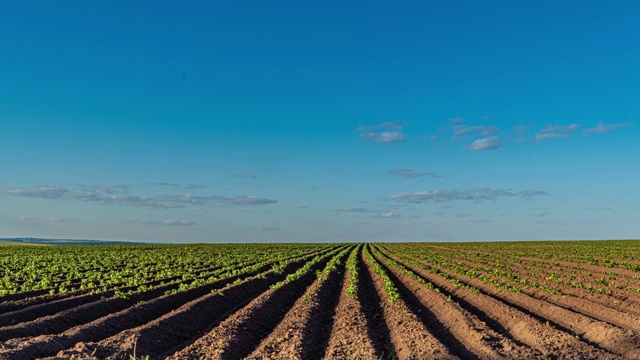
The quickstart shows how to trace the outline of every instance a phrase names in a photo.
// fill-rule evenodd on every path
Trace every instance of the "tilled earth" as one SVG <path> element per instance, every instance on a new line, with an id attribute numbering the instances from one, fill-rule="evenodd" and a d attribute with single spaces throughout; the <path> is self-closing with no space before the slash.
<path id="1" fill-rule="evenodd" d="M 617 288 L 597 294 L 587 290 L 535 277 L 539 284 L 559 289 L 556 294 L 525 286 L 518 292 L 502 290 L 492 283 L 403 252 L 403 248 L 390 245 L 353 245 L 350 251 L 342 255 L 336 270 L 323 277 L 316 276 L 329 261 L 328 257 L 314 265 L 308 273 L 277 288 L 271 287 L 304 266 L 305 261 L 292 262 L 280 273 L 274 273 L 268 266 L 259 274 L 249 278 L 235 276 L 169 295 L 153 290 L 128 299 L 114 298 L 108 301 L 91 295 L 72 297 L 41 295 L 0 305 L 0 359 L 129 359 L 133 358 L 166 359 L 551 359 L 640 359 L 640 295 Z M 544 269 L 544 260 L 523 258 L 522 262 L 513 265 L 519 279 L 534 279 L 532 269 Z M 344 263 L 355 258 L 357 274 L 356 291 L 350 296 L 347 289 L 353 272 Z M 599 266 L 567 263 L 563 267 L 581 266 L 591 272 L 611 272 Z M 386 288 L 392 285 L 400 296 L 397 301 L 390 301 Z M 373 268 L 378 262 L 392 284 L 387 284 Z M 461 266 L 480 266 L 468 258 L 457 260 Z M 620 277 L 636 275 L 626 270 L 617 270 Z M 363 255 L 368 246 L 374 258 Z"/>

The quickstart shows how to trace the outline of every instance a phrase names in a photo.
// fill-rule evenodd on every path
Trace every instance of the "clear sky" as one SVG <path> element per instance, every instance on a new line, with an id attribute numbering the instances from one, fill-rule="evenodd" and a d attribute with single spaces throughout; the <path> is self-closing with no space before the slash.
<path id="1" fill-rule="evenodd" d="M 640 1 L 435 1 L 414 2 L 276 1 L 101 1 L 3 1 L 0 16 L 0 237 L 52 237 L 171 242 L 296 241 L 442 241 L 640 238 L 640 122 Z"/>

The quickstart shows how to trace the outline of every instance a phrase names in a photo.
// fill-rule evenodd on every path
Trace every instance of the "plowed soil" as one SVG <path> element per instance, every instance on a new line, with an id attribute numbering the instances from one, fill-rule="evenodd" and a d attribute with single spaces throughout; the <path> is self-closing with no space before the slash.
<path id="1" fill-rule="evenodd" d="M 165 293 L 165 287 L 134 295 L 127 299 L 106 298 L 88 294 L 22 297 L 14 296 L 13 301 L 0 304 L 0 359 L 142 359 L 261 359 L 640 359 L 640 293 L 614 287 L 601 294 L 531 275 L 545 260 L 526 258 L 509 268 L 519 278 L 559 290 L 556 294 L 525 286 L 518 292 L 509 291 L 436 261 L 429 261 L 418 252 L 409 251 L 410 247 L 391 245 L 352 245 L 326 254 L 301 277 L 290 277 L 313 257 L 300 258 L 275 273 L 269 264 L 252 274 L 231 276 L 175 293 Z M 557 264 L 571 270 L 576 280 L 588 281 L 587 272 L 611 274 L 611 278 L 635 280 L 636 273 L 630 270 L 610 270 L 595 266 L 565 262 Z M 345 264 L 348 259 L 356 259 L 357 280 L 355 292 L 348 292 L 352 274 Z M 486 268 L 471 256 L 454 260 L 461 268 Z M 337 266 L 325 276 L 317 276 L 335 255 L 340 257 Z M 498 284 L 505 284 L 509 281 L 487 271 L 481 274 Z M 400 298 L 393 302 L 389 295 L 389 288 L 395 288 Z M 385 272 L 386 280 L 374 270 L 376 265 Z M 374 258 L 364 256 L 364 249 L 370 250 Z M 288 278 L 280 288 L 272 286 Z M 434 247 L 439 252 L 451 249 Z"/>

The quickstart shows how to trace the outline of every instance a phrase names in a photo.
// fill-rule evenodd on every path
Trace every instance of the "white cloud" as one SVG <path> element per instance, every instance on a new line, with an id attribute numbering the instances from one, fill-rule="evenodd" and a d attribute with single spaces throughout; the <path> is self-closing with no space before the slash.
<path id="1" fill-rule="evenodd" d="M 249 205 L 256 205 L 273 204 L 279 202 L 276 200 L 264 198 L 260 198 L 252 196 L 240 195 L 241 196 L 231 197 L 217 196 L 213 197 L 216 201 L 222 204 L 229 205 L 242 205 L 240 206 Z"/>
<path id="2" fill-rule="evenodd" d="M 393 122 L 384 122 L 377 125 L 369 125 L 371 126 L 362 125 L 358 126 L 355 130 L 355 131 L 360 132 L 366 132 L 378 130 L 382 129 L 387 130 L 399 130 L 405 127 L 406 126 L 406 122 L 399 123 Z"/>
<path id="3" fill-rule="evenodd" d="M 417 203 L 440 202 L 462 200 L 469 200 L 479 202 L 489 200 L 493 200 L 499 197 L 510 197 L 517 196 L 523 198 L 530 198 L 534 196 L 545 195 L 545 191 L 535 190 L 530 190 L 514 191 L 510 189 L 504 189 L 484 187 L 480 187 L 472 190 L 431 190 L 396 194 L 391 196 L 391 199 L 403 203 Z"/>
<path id="4" fill-rule="evenodd" d="M 19 218 L 20 223 L 21 222 L 30 223 L 61 223 L 66 222 L 66 220 L 55 217 L 42 218 L 38 217 L 29 217 L 23 216 Z"/>
<path id="5" fill-rule="evenodd" d="M 64 188 L 52 186 L 42 186 L 44 187 L 21 188 L 10 188 L 0 192 L 4 195 L 49 199 L 62 199 L 89 202 L 108 205 L 115 205 L 156 209 L 184 208 L 189 206 L 210 205 L 240 206 L 247 205 L 260 205 L 277 203 L 277 200 L 244 195 L 229 197 L 220 195 L 196 196 L 189 194 L 177 195 L 145 196 L 115 192 L 114 187 L 102 186 L 79 186 L 81 191 L 74 191 Z"/>
<path id="6" fill-rule="evenodd" d="M 455 135 L 473 135 L 487 137 L 485 136 L 490 136 L 496 134 L 500 132 L 500 128 L 491 126 L 468 126 L 463 124 L 461 125 L 456 125 L 452 127 L 452 129 Z"/>
<path id="7" fill-rule="evenodd" d="M 136 223 L 146 225 L 151 225 L 172 226 L 192 226 L 198 224 L 194 221 L 176 220 L 170 219 L 166 219 L 164 220 L 134 220 L 129 222 L 134 223 Z"/>
<path id="8" fill-rule="evenodd" d="M 497 136 L 488 137 L 476 140 L 470 144 L 467 148 L 474 151 L 479 150 L 494 150 L 500 147 L 501 143 Z"/>
<path id="9" fill-rule="evenodd" d="M 261 231 L 276 231 L 280 230 L 280 227 L 278 226 L 263 226 L 258 229 Z"/>
<path id="10" fill-rule="evenodd" d="M 393 212 L 391 211 L 387 212 L 382 212 L 376 215 L 374 215 L 374 217 L 379 218 L 398 218 L 399 216 Z"/>
<path id="11" fill-rule="evenodd" d="M 344 209 L 336 209 L 332 211 L 335 212 L 340 212 L 359 213 L 372 213 L 377 212 L 376 210 L 364 208 L 348 208 Z"/>
<path id="12" fill-rule="evenodd" d="M 38 187 L 22 188 L 13 188 L 4 190 L 2 194 L 8 195 L 24 197 L 29 197 L 45 199 L 56 199 L 64 197 L 70 191 L 67 189 L 55 186 L 36 186 Z"/>
<path id="13" fill-rule="evenodd" d="M 609 132 L 614 131 L 614 130 L 619 128 L 628 127 L 632 125 L 633 124 L 629 122 L 613 124 L 605 124 L 601 122 L 599 122 L 596 127 L 590 128 L 585 129 L 584 132 L 585 135 L 597 134 Z"/>
<path id="14" fill-rule="evenodd" d="M 179 185 L 174 183 L 166 182 L 151 182 L 146 184 L 149 185 L 161 187 L 177 188 L 181 186 Z"/>
<path id="15" fill-rule="evenodd" d="M 556 138 L 570 138 L 575 131 L 579 130 L 581 126 L 577 124 L 572 124 L 565 126 L 555 124 L 551 124 L 553 125 L 548 125 L 540 131 L 535 135 L 536 140 L 546 140 Z"/>
<path id="16" fill-rule="evenodd" d="M 362 125 L 356 128 L 355 131 L 360 132 L 359 137 L 360 139 L 365 140 L 384 143 L 389 143 L 406 142 L 407 136 L 401 132 L 406 125 L 406 123 L 386 122 L 381 123 L 381 124 L 369 126 Z"/>
<path id="17" fill-rule="evenodd" d="M 398 176 L 399 176 L 407 178 L 414 178 L 426 176 L 437 178 L 441 177 L 441 176 L 435 173 L 429 172 L 417 172 L 413 170 L 409 169 L 394 169 L 386 171 L 391 175 Z"/>
<path id="18" fill-rule="evenodd" d="M 388 143 L 405 142 L 407 138 L 406 135 L 399 131 L 386 131 L 382 132 L 375 132 L 361 133 L 359 136 L 360 139 L 373 141 L 375 142 Z"/>
<path id="19" fill-rule="evenodd" d="M 248 178 L 255 179 L 256 177 L 256 176 L 248 172 L 239 172 L 234 175 L 237 177 Z"/>
<path id="20" fill-rule="evenodd" d="M 185 188 L 190 190 L 199 189 L 207 188 L 207 186 L 206 185 L 198 184 L 187 184 L 186 183 Z"/>

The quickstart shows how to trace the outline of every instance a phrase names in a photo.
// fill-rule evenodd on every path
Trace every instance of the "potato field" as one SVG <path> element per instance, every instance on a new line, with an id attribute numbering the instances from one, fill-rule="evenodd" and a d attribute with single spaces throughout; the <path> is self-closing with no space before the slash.
<path id="1" fill-rule="evenodd" d="M 54 246 L 0 246 L 0 359 L 468 359 L 640 359 L 640 241 L 453 243 L 142 245 Z"/>

